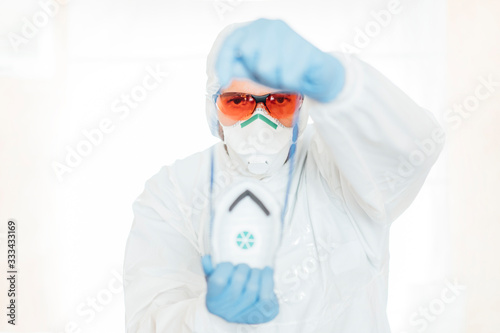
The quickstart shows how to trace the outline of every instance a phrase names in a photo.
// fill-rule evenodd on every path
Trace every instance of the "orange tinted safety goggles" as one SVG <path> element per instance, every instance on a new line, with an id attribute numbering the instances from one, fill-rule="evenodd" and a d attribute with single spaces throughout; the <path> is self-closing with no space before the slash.
<path id="1" fill-rule="evenodd" d="M 251 117 L 256 108 L 257 104 L 261 102 L 265 105 L 270 115 L 277 120 L 291 119 L 296 111 L 302 106 L 303 97 L 300 93 L 284 92 L 277 92 L 264 95 L 255 95 L 237 92 L 228 92 L 214 95 L 218 109 L 228 118 L 235 121 L 235 122 L 245 120 Z"/>

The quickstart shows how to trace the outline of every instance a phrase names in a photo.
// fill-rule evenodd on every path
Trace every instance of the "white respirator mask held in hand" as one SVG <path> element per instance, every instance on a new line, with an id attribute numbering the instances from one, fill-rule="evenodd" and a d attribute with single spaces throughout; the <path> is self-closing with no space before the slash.
<path id="1" fill-rule="evenodd" d="M 219 196 L 215 205 L 211 234 L 212 238 L 211 247 L 213 265 L 228 261 L 234 265 L 245 263 L 250 267 L 263 269 L 266 265 L 274 269 L 275 258 L 282 238 L 281 208 L 279 203 L 270 191 L 259 181 L 251 178 L 247 179 L 232 186 Z"/>

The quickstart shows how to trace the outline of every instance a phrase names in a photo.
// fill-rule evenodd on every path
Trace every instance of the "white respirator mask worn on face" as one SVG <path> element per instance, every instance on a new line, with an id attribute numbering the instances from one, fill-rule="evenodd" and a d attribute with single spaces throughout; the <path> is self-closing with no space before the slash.
<path id="1" fill-rule="evenodd" d="M 245 170 L 256 176 L 261 176 L 270 175 L 283 166 L 288 156 L 293 131 L 292 127 L 286 127 L 273 118 L 262 108 L 258 107 L 254 112 L 250 118 L 244 121 L 239 121 L 235 124 L 230 126 L 225 126 L 221 124 L 224 136 L 224 143 L 226 144 L 229 156 L 239 164 Z"/>

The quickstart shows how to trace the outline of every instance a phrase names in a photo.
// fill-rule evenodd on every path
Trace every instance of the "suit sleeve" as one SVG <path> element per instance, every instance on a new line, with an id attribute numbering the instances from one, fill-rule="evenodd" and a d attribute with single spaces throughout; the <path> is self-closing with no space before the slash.
<path id="1" fill-rule="evenodd" d="M 315 131 L 312 141 L 312 154 L 321 173 L 331 190 L 344 199 L 346 207 L 354 220 L 364 220 L 387 228 L 411 203 L 415 198 L 442 149 L 444 142 L 444 131 L 431 113 L 418 105 L 400 89 L 374 68 L 356 57 L 341 53 L 331 53 L 342 62 L 346 70 L 346 81 L 342 91 L 333 101 L 326 103 L 309 100 L 309 113 L 314 122 Z"/>
<path id="2" fill-rule="evenodd" d="M 209 320 L 205 302 L 206 284 L 201 265 L 201 256 L 194 241 L 194 237 L 180 208 L 182 200 L 174 191 L 167 167 L 163 167 L 160 172 L 147 181 L 143 192 L 136 200 L 133 205 L 134 219 L 126 246 L 124 266 L 124 285 L 127 333 L 168 332 L 194 332 L 203 333 L 210 328 L 207 324 Z"/>

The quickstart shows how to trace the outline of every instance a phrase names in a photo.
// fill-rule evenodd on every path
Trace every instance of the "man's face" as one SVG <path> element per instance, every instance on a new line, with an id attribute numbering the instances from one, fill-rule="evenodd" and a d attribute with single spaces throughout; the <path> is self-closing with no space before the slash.
<path id="1" fill-rule="evenodd" d="M 230 92 L 237 92 L 246 93 L 254 95 L 265 95 L 274 92 L 279 91 L 279 89 L 274 89 L 260 84 L 250 80 L 244 79 L 234 79 L 229 86 L 221 90 L 221 93 Z M 223 126 L 231 126 L 237 122 L 231 119 L 226 116 L 219 110 L 217 110 L 218 118 L 220 122 Z M 288 118 L 283 118 L 279 120 L 281 124 L 288 127 L 292 127 L 293 115 Z M 262 108 L 267 111 L 268 111 L 263 102 L 257 104 L 256 108 Z"/>

